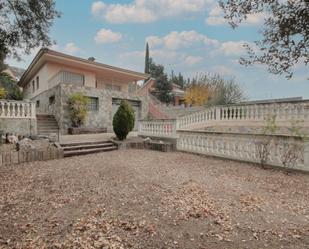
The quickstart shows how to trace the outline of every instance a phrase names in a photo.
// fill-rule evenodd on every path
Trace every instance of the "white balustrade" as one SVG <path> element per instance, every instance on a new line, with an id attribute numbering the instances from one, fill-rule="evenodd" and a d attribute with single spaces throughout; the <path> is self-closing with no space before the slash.
<path id="1" fill-rule="evenodd" d="M 261 158 L 259 152 L 259 147 L 264 140 L 265 142 L 265 136 L 260 135 L 242 134 L 220 133 L 221 134 L 216 133 L 195 131 L 178 131 L 177 150 L 213 156 L 250 162 L 259 163 Z M 269 157 L 266 164 L 277 166 L 282 166 L 285 159 L 285 155 L 287 154 L 287 148 L 292 148 L 286 145 L 297 145 L 298 151 L 297 150 L 298 156 L 295 166 L 300 169 L 309 170 L 309 150 L 307 143 L 301 140 L 301 138 L 286 136 L 273 136 L 269 146 Z"/>
<path id="2" fill-rule="evenodd" d="M 0 119 L 3 118 L 29 119 L 33 119 L 36 118 L 36 112 L 35 103 L 31 102 L 22 101 L 18 101 L 0 100 Z"/>
<path id="3" fill-rule="evenodd" d="M 139 123 L 139 135 L 146 136 L 154 137 L 173 138 L 177 138 L 176 129 L 176 120 L 148 120 L 150 121 L 141 120 Z"/>
<path id="4" fill-rule="evenodd" d="M 239 105 L 221 106 L 206 108 L 204 110 L 180 117 L 177 120 L 177 129 L 194 129 L 217 125 L 236 125 L 244 126 L 249 124 L 255 126 L 264 125 L 266 119 L 272 116 L 276 116 L 276 122 L 280 125 L 290 125 L 290 121 L 303 121 L 309 125 L 309 101 L 302 101 L 304 102 L 288 103 L 280 103 L 258 104 Z"/>

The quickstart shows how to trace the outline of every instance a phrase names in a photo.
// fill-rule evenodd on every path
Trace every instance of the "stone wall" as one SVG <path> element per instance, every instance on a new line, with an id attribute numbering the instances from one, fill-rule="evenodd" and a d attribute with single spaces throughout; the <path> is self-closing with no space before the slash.
<path id="1" fill-rule="evenodd" d="M 7 166 L 24 163 L 28 162 L 41 161 L 49 160 L 58 159 L 63 157 L 63 153 L 62 149 L 54 146 L 51 146 L 43 150 L 38 150 L 34 149 L 27 151 L 18 151 L 0 152 L 0 166 Z"/>
<path id="2" fill-rule="evenodd" d="M 80 92 L 86 96 L 98 98 L 99 104 L 99 109 L 96 111 L 89 111 L 83 128 L 107 128 L 107 132 L 112 132 L 112 125 L 113 99 L 125 99 L 131 101 L 141 101 L 141 119 L 145 119 L 148 115 L 148 96 L 138 96 L 134 94 L 126 92 L 101 89 L 70 84 L 60 84 L 44 92 L 32 99 L 33 102 L 39 101 L 39 105 L 37 108 L 37 113 L 53 114 L 58 123 L 61 134 L 68 134 L 68 129 L 71 125 L 68 108 L 68 100 L 70 95 L 74 93 Z M 50 102 L 50 97 L 54 97 L 54 100 L 52 104 Z"/>
<path id="3" fill-rule="evenodd" d="M 99 109 L 96 111 L 89 111 L 87 118 L 83 127 L 88 128 L 107 128 L 107 132 L 112 132 L 112 125 L 113 99 L 124 99 L 132 101 L 141 101 L 141 119 L 147 118 L 148 112 L 148 96 L 141 97 L 130 93 L 119 91 L 115 91 L 103 89 L 99 89 L 88 87 L 80 86 L 65 84 L 60 85 L 61 90 L 60 94 L 61 98 L 61 104 L 62 108 L 59 110 L 59 114 L 61 115 L 59 124 L 60 124 L 61 133 L 67 135 L 68 129 L 71 125 L 68 109 L 68 98 L 72 93 L 80 92 L 86 96 L 98 98 L 99 104 Z"/>
<path id="4" fill-rule="evenodd" d="M 281 135 L 270 135 L 226 133 L 199 131 L 189 131 L 179 130 L 178 132 L 177 146 L 177 150 L 187 152 L 236 160 L 248 162 L 258 163 L 266 165 L 290 168 L 306 171 L 309 171 L 309 143 L 301 137 Z"/>
<path id="5" fill-rule="evenodd" d="M 0 118 L 0 129 L 4 134 L 7 133 L 11 133 L 17 135 L 29 136 L 30 135 L 36 135 L 37 133 L 37 124 L 36 119 L 15 118 L 14 118 Z"/>

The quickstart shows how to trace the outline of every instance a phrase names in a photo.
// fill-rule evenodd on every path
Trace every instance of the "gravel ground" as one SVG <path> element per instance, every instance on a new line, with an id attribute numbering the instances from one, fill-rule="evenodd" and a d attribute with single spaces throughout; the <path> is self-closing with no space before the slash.
<path id="1" fill-rule="evenodd" d="M 45 162 L 39 162 L 11 167 L 0 167 L 0 248 L 160 248 L 199 248 L 203 249 L 242 248 L 309 248 L 309 175 L 298 173 L 287 174 L 276 170 L 264 170 L 248 164 L 202 157 L 183 153 L 163 153 L 151 151 L 128 150 L 104 153 Z"/>

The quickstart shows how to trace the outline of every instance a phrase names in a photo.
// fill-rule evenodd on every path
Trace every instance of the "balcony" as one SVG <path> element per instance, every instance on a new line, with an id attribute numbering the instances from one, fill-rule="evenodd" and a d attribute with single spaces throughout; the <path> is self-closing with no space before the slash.
<path id="1" fill-rule="evenodd" d="M 84 80 L 84 75 L 81 74 L 64 71 L 60 71 L 55 75 L 48 81 L 49 89 L 59 84 L 65 83 L 68 84 L 72 84 L 76 85 L 83 86 L 85 81 Z"/>

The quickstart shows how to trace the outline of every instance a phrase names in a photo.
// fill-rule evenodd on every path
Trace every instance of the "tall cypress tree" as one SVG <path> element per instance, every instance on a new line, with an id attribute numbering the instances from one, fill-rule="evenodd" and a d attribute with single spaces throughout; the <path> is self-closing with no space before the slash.
<path id="1" fill-rule="evenodd" d="M 148 74 L 150 73 L 150 62 L 149 47 L 148 43 L 147 41 L 146 47 L 145 62 L 145 73 Z"/>

